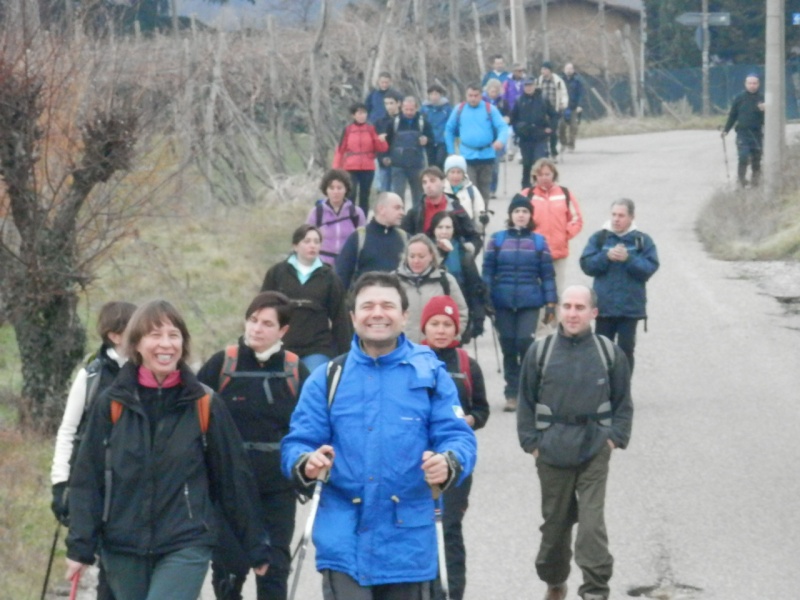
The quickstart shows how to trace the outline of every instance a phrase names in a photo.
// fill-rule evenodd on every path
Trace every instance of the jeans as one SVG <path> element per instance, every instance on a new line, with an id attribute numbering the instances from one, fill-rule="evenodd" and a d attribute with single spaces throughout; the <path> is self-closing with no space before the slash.
<path id="1" fill-rule="evenodd" d="M 578 595 L 583 596 L 589 592 L 607 597 L 609 592 L 608 584 L 613 570 L 613 558 L 608 549 L 608 540 L 604 517 L 604 506 L 611 448 L 605 444 L 597 455 L 584 464 L 571 468 L 557 468 L 544 463 L 540 458 L 536 458 L 536 466 L 541 486 L 541 504 L 543 520 L 540 547 L 535 563 L 539 578 L 550 585 L 555 585 L 566 581 L 570 572 L 572 530 L 574 523 L 578 525 L 575 541 L 575 559 L 583 574 L 584 582 L 578 590 Z"/>
<path id="2" fill-rule="evenodd" d="M 330 359 L 327 355 L 323 354 L 312 354 L 304 356 L 300 359 L 302 363 L 306 366 L 309 372 L 313 372 L 315 368 L 322 364 L 326 364 Z"/>
<path id="3" fill-rule="evenodd" d="M 519 382 L 521 364 L 526 352 L 533 341 L 533 336 L 536 326 L 539 312 L 539 308 L 526 308 L 517 310 L 496 308 L 495 323 L 503 356 L 503 367 L 505 383 L 504 394 L 506 398 L 518 398 Z"/>
<path id="4" fill-rule="evenodd" d="M 636 332 L 638 319 L 625 317 L 596 317 L 595 333 L 606 337 L 617 344 L 627 357 L 631 374 L 633 373 L 634 365 L 634 351 L 636 340 Z"/>
<path id="5" fill-rule="evenodd" d="M 566 148 L 574 150 L 579 126 L 579 114 L 573 110 L 569 120 L 562 118 L 559 122 L 558 128 L 562 149 Z"/>
<path id="6" fill-rule="evenodd" d="M 561 119 L 561 116 L 559 112 L 559 116 L 551 124 L 552 131 L 549 135 L 549 141 L 550 157 L 554 159 L 558 156 L 558 125 Z"/>
<path id="7" fill-rule="evenodd" d="M 762 135 L 759 131 L 741 130 L 737 132 L 736 142 L 738 158 L 738 181 L 743 188 L 746 184 L 746 174 L 748 163 L 751 163 L 752 175 L 752 185 L 758 185 L 760 178 L 762 153 L 763 151 Z"/>
<path id="8" fill-rule="evenodd" d="M 201 546 L 186 548 L 162 555 L 144 556 L 113 552 L 102 550 L 102 560 L 105 567 L 107 579 L 117 600 L 162 600 L 168 598 L 172 600 L 196 600 L 199 596 L 207 571 L 212 552 L 210 547 Z"/>
<path id="9" fill-rule="evenodd" d="M 430 582 L 388 584 L 368 587 L 363 587 L 348 575 L 341 572 L 329 570 L 323 570 L 323 600 L 430 600 L 429 588 Z"/>
<path id="10" fill-rule="evenodd" d="M 363 211 L 366 217 L 369 211 L 369 202 L 372 183 L 376 172 L 369 170 L 360 170 L 358 171 L 348 171 L 351 178 L 352 188 L 352 197 L 355 202 L 357 198 L 357 204 Z"/>
<path id="11" fill-rule="evenodd" d="M 391 167 L 379 165 L 377 172 L 377 186 L 379 192 L 387 192 L 391 191 Z"/>

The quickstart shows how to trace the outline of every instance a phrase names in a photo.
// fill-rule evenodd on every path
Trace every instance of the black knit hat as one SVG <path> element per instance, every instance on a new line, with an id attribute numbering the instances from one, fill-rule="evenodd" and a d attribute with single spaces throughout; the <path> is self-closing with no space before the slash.
<path id="1" fill-rule="evenodd" d="M 509 205 L 508 210 L 509 216 L 516 208 L 524 208 L 533 214 L 533 208 L 530 200 L 525 196 L 520 194 L 516 194 L 512 199 Z"/>

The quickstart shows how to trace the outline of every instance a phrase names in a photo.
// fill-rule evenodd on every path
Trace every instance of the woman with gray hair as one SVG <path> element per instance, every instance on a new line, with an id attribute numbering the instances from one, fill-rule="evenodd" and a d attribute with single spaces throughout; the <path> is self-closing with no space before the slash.
<path id="1" fill-rule="evenodd" d="M 443 295 L 449 296 L 457 303 L 460 321 L 467 324 L 469 314 L 465 298 L 456 279 L 440 266 L 439 254 L 432 240 L 426 234 L 416 234 L 409 239 L 402 263 L 396 272 L 409 300 L 408 315 L 404 332 L 407 338 L 414 343 L 420 343 L 422 336 L 419 325 L 423 309 L 431 298 Z"/>

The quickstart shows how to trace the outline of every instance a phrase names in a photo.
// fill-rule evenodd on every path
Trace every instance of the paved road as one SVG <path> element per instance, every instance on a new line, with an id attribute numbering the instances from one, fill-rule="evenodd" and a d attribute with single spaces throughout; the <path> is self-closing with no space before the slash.
<path id="1" fill-rule="evenodd" d="M 737 278 L 731 266 L 708 258 L 692 231 L 697 212 L 716 186 L 726 183 L 720 138 L 712 132 L 672 132 L 580 141 L 579 150 L 560 165 L 561 179 L 579 199 L 587 225 L 572 245 L 569 281 L 587 282 L 576 261 L 589 235 L 605 221 L 611 200 L 625 196 L 637 201 L 638 227 L 654 236 L 663 265 L 649 285 L 649 333 L 640 332 L 633 390 L 636 409 L 631 447 L 614 453 L 608 496 L 607 522 L 617 569 L 612 583 L 612 600 L 627 598 L 631 589 L 663 582 L 693 586 L 702 590 L 659 597 L 709 599 L 792 598 L 800 587 L 797 565 L 800 554 L 800 480 L 797 466 L 800 461 L 800 355 L 798 333 L 785 327 L 774 299 L 761 295 L 752 283 Z M 514 415 L 502 413 L 502 387 L 489 336 L 479 343 L 479 357 L 487 379 L 493 413 L 487 427 L 478 433 L 480 457 L 465 527 L 468 555 L 468 598 L 474 600 L 542 598 L 544 587 L 536 578 L 533 563 L 539 540 L 539 493 L 532 458 L 523 454 L 517 445 Z M 314 600 L 322 597 L 312 559 L 305 564 L 298 599 Z M 519 165 L 511 165 L 508 172 L 509 192 L 519 183 Z M 495 230 L 505 215 L 506 200 L 496 200 Z M 581 580 L 575 571 L 569 580 L 572 598 Z M 301 508 L 298 524 L 301 530 L 305 513 Z M 214 598 L 209 588 L 203 598 Z"/>

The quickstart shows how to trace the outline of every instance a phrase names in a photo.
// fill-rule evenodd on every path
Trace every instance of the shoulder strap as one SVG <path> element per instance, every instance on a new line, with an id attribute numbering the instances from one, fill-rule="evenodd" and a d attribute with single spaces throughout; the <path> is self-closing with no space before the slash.
<path id="1" fill-rule="evenodd" d="M 567 212 L 570 213 L 570 205 L 571 201 L 570 194 L 568 188 L 564 187 L 565 186 L 560 186 L 565 195 Z"/>
<path id="2" fill-rule="evenodd" d="M 473 387 L 473 382 L 468 353 L 463 348 L 459 347 L 456 349 L 459 361 L 459 372 L 465 375 L 464 381 L 469 402 L 472 403 Z"/>
<path id="3" fill-rule="evenodd" d="M 356 271 L 358 271 L 360 260 L 360 256 L 363 250 L 365 244 L 366 230 L 366 226 L 362 226 L 356 228 L 357 242 L 356 267 Z"/>
<path id="4" fill-rule="evenodd" d="M 238 344 L 233 344 L 226 347 L 224 360 L 220 370 L 218 392 L 222 392 L 225 387 L 231 382 L 231 373 L 235 372 L 238 361 Z"/>
<path id="5" fill-rule="evenodd" d="M 122 413 L 124 406 L 122 403 L 116 400 L 111 400 L 110 414 L 112 425 L 115 425 L 119 419 Z"/>
<path id="6" fill-rule="evenodd" d="M 450 296 L 451 289 L 449 281 L 447 277 L 447 272 L 443 269 L 440 268 L 440 281 L 443 291 L 444 296 Z"/>
<path id="7" fill-rule="evenodd" d="M 358 228 L 358 219 L 359 219 L 355 204 L 351 202 L 349 206 L 350 216 L 354 228 Z"/>
<path id="8" fill-rule="evenodd" d="M 103 364 L 101 359 L 98 357 L 90 361 L 85 368 L 87 374 L 85 400 L 84 405 L 84 414 L 87 412 L 97 393 L 99 388 L 100 379 Z"/>
<path id="9" fill-rule="evenodd" d="M 474 203 L 475 195 L 473 187 L 473 185 L 470 185 L 466 188 L 470 201 Z"/>
<path id="10" fill-rule="evenodd" d="M 545 370 L 550 360 L 553 351 L 555 334 L 549 334 L 544 340 L 537 342 L 536 347 L 537 386 L 537 391 L 536 400 L 538 403 L 540 396 L 540 392 L 542 387 Z"/>
<path id="11" fill-rule="evenodd" d="M 506 238 L 506 230 L 500 230 L 495 235 L 495 243 L 494 247 L 495 259 L 496 259 Z"/>
<path id="12" fill-rule="evenodd" d="M 299 364 L 300 360 L 298 355 L 290 351 L 286 350 L 284 353 L 284 370 L 286 377 L 287 384 L 294 398 L 297 399 L 299 387 Z"/>
<path id="13" fill-rule="evenodd" d="M 599 354 L 604 362 L 605 363 L 610 383 L 610 378 L 613 367 L 615 356 L 615 350 L 613 342 L 606 337 L 601 335 L 593 334 L 593 338 Z"/>
<path id="14" fill-rule="evenodd" d="M 400 121 L 400 117 L 401 116 L 397 115 L 394 117 L 393 124 L 393 130 L 395 134 L 398 130 Z"/>
<path id="15" fill-rule="evenodd" d="M 327 401 L 328 411 L 330 412 L 346 361 L 348 354 L 347 352 L 336 357 L 328 362 L 326 370 L 326 381 Z"/>
<path id="16" fill-rule="evenodd" d="M 643 249 L 644 245 L 644 241 L 643 236 L 639 233 L 635 233 L 634 235 L 635 245 L 636 249 L 641 252 Z"/>
<path id="17" fill-rule="evenodd" d="M 210 419 L 210 409 L 213 390 L 206 385 L 202 384 L 206 393 L 196 401 L 197 414 L 201 432 L 205 435 L 208 431 Z M 111 413 L 110 413 L 112 425 L 116 424 L 121 416 L 124 408 L 123 404 L 116 400 L 111 400 Z"/>
<path id="18" fill-rule="evenodd" d="M 393 229 L 398 232 L 404 245 L 407 243 L 408 239 L 408 234 L 405 230 L 400 227 L 396 227 Z"/>
<path id="19" fill-rule="evenodd" d="M 596 244 L 598 250 L 602 250 L 608 237 L 608 230 L 604 229 L 599 232 L 597 237 Z"/>
<path id="20" fill-rule="evenodd" d="M 323 214 L 323 200 L 319 199 L 316 203 L 316 225 L 318 228 L 322 226 Z"/>

